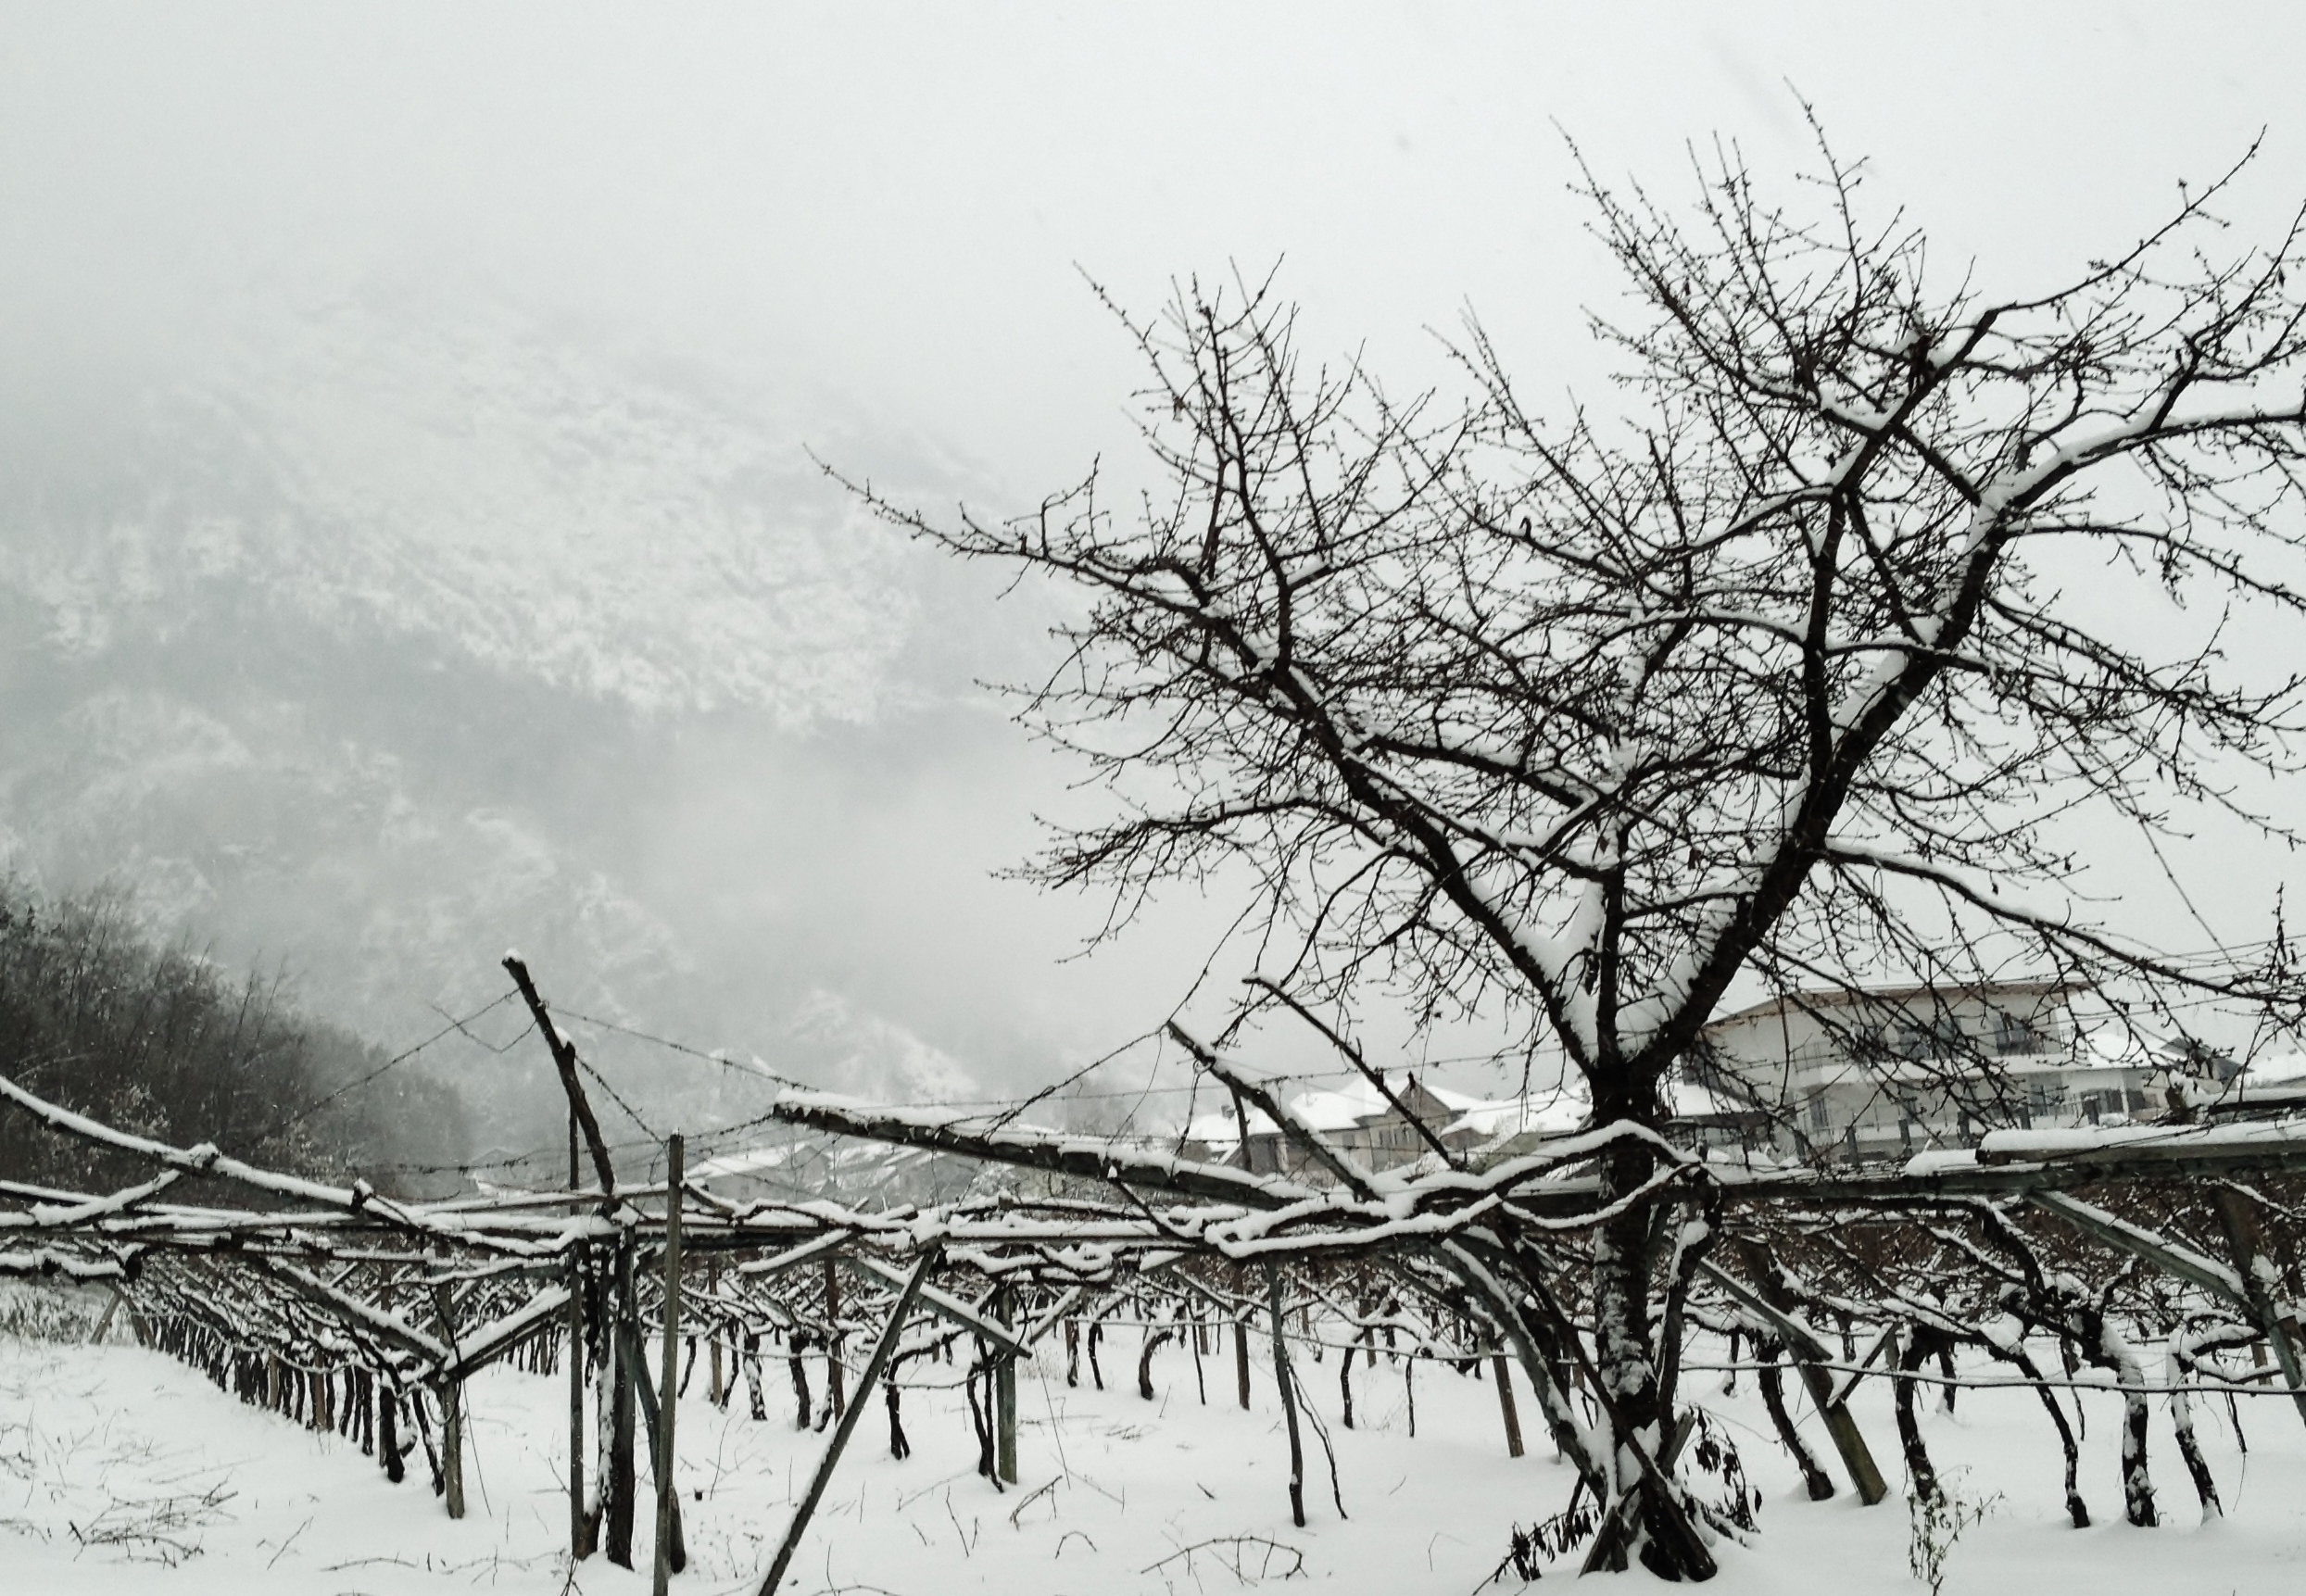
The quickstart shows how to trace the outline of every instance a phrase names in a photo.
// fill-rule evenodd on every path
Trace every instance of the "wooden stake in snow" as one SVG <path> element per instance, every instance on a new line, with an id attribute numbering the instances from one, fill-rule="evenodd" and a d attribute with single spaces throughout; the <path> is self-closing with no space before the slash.
<path id="1" fill-rule="evenodd" d="M 1828 1351 L 1791 1312 L 1792 1302 L 1765 1248 L 1742 1238 L 1738 1248 L 1756 1283 L 1751 1285 L 1703 1260 L 1697 1269 L 1775 1330 L 1799 1368 L 1806 1386 L 1863 1504 L 1872 1506 L 1887 1498 L 1887 1486 L 1844 1399 L 1836 1397 L 1823 1364 L 1831 1360 Z"/>
<path id="2" fill-rule="evenodd" d="M 1002 1481 L 1011 1484 L 1018 1483 L 1017 1439 L 1016 1370 L 1014 1355 L 1000 1355 L 994 1364 L 994 1387 L 996 1415 L 997 1471 Z M 1012 1288 L 1004 1285 L 997 1289 L 993 1302 L 996 1316 L 1005 1328 L 1014 1323 Z"/>
<path id="3" fill-rule="evenodd" d="M 709 1401 L 717 1408 L 725 1406 L 728 1393 L 724 1376 L 723 1338 L 716 1327 L 709 1336 L 710 1360 Z M 719 1263 L 716 1258 L 708 1263 L 707 1288 L 709 1299 L 717 1296 L 719 1286 Z"/>
<path id="4" fill-rule="evenodd" d="M 611 1562 L 628 1568 L 632 1567 L 632 1530 L 636 1474 L 633 1451 L 635 1437 L 635 1390 L 631 1375 L 633 1342 L 637 1331 L 634 1303 L 633 1247 L 629 1235 L 618 1241 L 615 1259 L 616 1276 L 607 1347 L 612 1367 L 611 1396 L 611 1440 L 608 1482 L 608 1527 L 607 1554 Z"/>
<path id="5" fill-rule="evenodd" d="M 1239 1311 L 1233 1326 L 1239 1407 L 1247 1412 L 1251 1406 L 1251 1379 L 1248 1344 L 1248 1317 L 1245 1311 Z M 1234 1268 L 1234 1288 L 1237 1299 L 1241 1294 L 1242 1277 L 1241 1265 L 1236 1264 Z"/>
<path id="6" fill-rule="evenodd" d="M 445 1378 L 439 1383 L 443 1417 L 442 1465 L 447 1510 L 451 1519 L 462 1519 L 466 1511 L 461 1466 L 462 1431 L 461 1379 Z M 435 1283 L 433 1288 L 434 1302 L 443 1338 L 454 1350 L 455 1338 L 450 1293 L 447 1283 Z"/>
<path id="7" fill-rule="evenodd" d="M 500 962 L 511 976 L 548 1049 L 573 1114 L 588 1145 L 604 1198 L 615 1190 L 614 1172 L 601 1131 L 575 1074 L 577 1062 L 574 1049 L 558 1032 L 523 961 L 515 954 L 508 953 Z"/>
<path id="8" fill-rule="evenodd" d="M 2300 1324 L 2286 1305 L 2278 1302 L 2271 1288 L 2273 1266 L 2266 1250 L 2256 1210 L 2250 1199 L 2229 1183 L 2215 1187 L 2212 1195 L 2247 1303 L 2274 1353 L 2301 1416 L 2306 1416 L 2306 1366 L 2302 1366 L 2297 1347 Z"/>
<path id="9" fill-rule="evenodd" d="M 684 1137 L 676 1132 L 667 1139 L 667 1206 L 665 1221 L 662 1364 L 654 1451 L 657 1499 L 653 1596 L 667 1596 L 674 1548 L 677 1501 L 674 1476 L 675 1411 L 678 1394 L 678 1362 L 681 1307 L 681 1217 L 685 1156 Z"/>
<path id="10" fill-rule="evenodd" d="M 1514 1395 L 1509 1378 L 1507 1359 L 1501 1351 L 1493 1358 L 1493 1366 L 1507 1445 L 1509 1457 L 1518 1459 L 1524 1455 L 1524 1446 Z"/>
<path id="11" fill-rule="evenodd" d="M 924 1254 L 899 1298 L 887 1325 L 861 1375 L 855 1398 L 839 1420 L 760 1589 L 759 1596 L 774 1596 L 818 1504 L 874 1386 L 880 1377 L 901 1337 L 905 1321 L 941 1250 L 933 1244 Z"/>
<path id="12" fill-rule="evenodd" d="M 587 1558 L 595 1549 L 585 1503 L 586 1333 L 582 1247 L 572 1247 L 569 1259 L 567 1320 L 569 1376 L 569 1451 L 568 1477 L 572 1561 Z"/>

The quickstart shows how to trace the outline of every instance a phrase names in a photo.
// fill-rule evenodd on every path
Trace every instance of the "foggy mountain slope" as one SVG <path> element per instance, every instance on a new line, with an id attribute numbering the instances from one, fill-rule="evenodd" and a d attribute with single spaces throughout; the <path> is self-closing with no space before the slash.
<path id="1" fill-rule="evenodd" d="M 560 331 L 463 320 L 446 331 L 416 309 L 392 314 L 348 301 L 318 317 L 276 317 L 126 400 L 133 421 L 79 459 L 13 461 L 6 580 L 47 611 L 51 641 L 77 652 L 105 650 L 124 629 L 167 635 L 187 593 L 250 587 L 274 617 L 297 615 L 334 630 L 431 639 L 480 664 L 645 711 L 750 705 L 790 726 L 873 714 L 913 615 L 898 576 L 909 551 L 826 485 L 800 446 L 814 419 L 743 410 L 699 372 L 649 371 Z"/>
<path id="2" fill-rule="evenodd" d="M 699 803 L 716 802 L 773 851 L 785 823 L 758 770 L 771 760 L 801 785 L 829 746 L 881 745 L 896 788 L 998 728 L 952 662 L 976 646 L 948 572 L 857 512 L 805 457 L 804 438 L 916 492 L 951 491 L 948 468 L 836 426 L 813 431 L 695 372 L 645 367 L 563 330 L 409 317 L 346 304 L 321 317 L 274 318 L 175 371 L 110 373 L 113 385 L 0 443 L 0 620 L 9 642 L 0 672 L 0 840 L 9 866 L 53 891 L 109 878 L 132 890 L 149 919 L 214 945 L 220 958 L 285 966 L 308 1004 L 398 1049 L 503 990 L 497 958 L 515 943 L 569 1008 L 716 1042 L 739 1037 L 819 1078 L 911 1092 L 965 1088 L 968 1074 L 909 1019 L 849 988 L 854 963 L 813 961 L 806 903 L 739 904 L 744 948 L 699 950 L 729 926 L 697 911 L 699 873 L 716 893 L 753 893 L 760 862 L 713 838 L 714 863 L 667 866 L 656 832 Z M 474 1100 L 484 1135 L 515 1145 L 552 1119 L 559 1099 L 534 1043 L 501 1059 L 454 1037 L 435 1058 Z M 762 1084 L 600 1036 L 595 1050 L 638 1108 L 713 1118 L 758 1105 Z M 865 805 L 829 798 L 809 820 L 826 831 Z M 474 1031 L 499 1045 L 520 1028 L 503 1009 Z"/>

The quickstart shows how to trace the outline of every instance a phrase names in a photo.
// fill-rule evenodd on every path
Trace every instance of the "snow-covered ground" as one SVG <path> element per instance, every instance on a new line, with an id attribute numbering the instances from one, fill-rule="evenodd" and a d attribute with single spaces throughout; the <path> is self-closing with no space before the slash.
<path id="1" fill-rule="evenodd" d="M 1262 1359 L 1251 1413 L 1235 1407 L 1230 1355 L 1206 1359 L 1207 1406 L 1199 1400 L 1191 1351 L 1172 1345 L 1155 1357 L 1156 1401 L 1134 1394 L 1135 1333 L 1122 1331 L 1104 1349 L 1107 1390 L 1065 1387 L 1059 1352 L 1020 1376 L 1022 1485 L 1002 1495 L 973 1473 L 975 1444 L 952 1366 L 911 1364 L 903 1411 L 914 1455 L 893 1461 L 876 1397 L 785 1587 L 799 1596 L 1230 1591 L 1263 1583 L 1297 1589 L 1470 1596 L 1502 1557 L 1507 1525 L 1548 1515 L 1566 1499 L 1571 1475 L 1541 1439 L 1521 1461 L 1506 1458 L 1494 1388 L 1429 1363 L 1416 1373 L 1417 1438 L 1410 1439 L 1401 1364 L 1355 1369 L 1359 1430 L 1339 1425 L 1336 1356 L 1302 1371 L 1334 1439 L 1345 1514 L 1341 1522 L 1318 1443 L 1309 1432 L 1308 1527 L 1291 1527 L 1285 1495 L 1287 1447 Z M 393 1487 L 356 1446 L 238 1403 L 170 1358 L 131 1346 L 68 1344 L 0 1333 L 0 1591 L 116 1595 L 120 1592 L 627 1592 L 645 1589 L 649 1514 L 639 1514 L 640 1574 L 591 1559 L 569 1577 L 561 1476 L 566 1387 L 559 1380 L 497 1368 L 472 1382 L 471 1516 L 451 1523 L 428 1487 L 420 1451 L 409 1482 Z M 2116 1399 L 2089 1392 L 2083 1489 L 2098 1527 L 2065 1526 L 2055 1435 L 2032 1394 L 1965 1391 L 1953 1415 L 1929 1402 L 1924 1433 L 1960 1493 L 1995 1503 L 1950 1556 L 1947 1591 L 2040 1596 L 2069 1590 L 2242 1596 L 2292 1590 L 2306 1577 L 2306 1430 L 2287 1401 L 2242 1401 L 2245 1455 L 2220 1398 L 2197 1398 L 2198 1423 L 2229 1515 L 2205 1527 L 2158 1401 L 2152 1460 L 2165 1527 L 2146 1531 L 2123 1525 L 2115 1464 Z M 1722 1397 L 1718 1374 L 1690 1376 L 1727 1424 L 1766 1500 L 1752 1547 L 1721 1546 L 1720 1592 L 1795 1596 L 1920 1591 L 1907 1566 L 1909 1515 L 1897 1499 L 1863 1510 L 1849 1493 L 1812 1505 L 1769 1431 L 1749 1376 Z M 702 1593 L 753 1590 L 824 1438 L 795 1433 L 781 1364 L 766 1361 L 771 1419 L 750 1422 L 741 1394 L 725 1415 L 700 1401 L 701 1372 L 680 1410 L 680 1470 L 692 1565 L 674 1588 Z M 1871 1379 L 1852 1404 L 1886 1473 L 1899 1477 L 1888 1390 Z"/>

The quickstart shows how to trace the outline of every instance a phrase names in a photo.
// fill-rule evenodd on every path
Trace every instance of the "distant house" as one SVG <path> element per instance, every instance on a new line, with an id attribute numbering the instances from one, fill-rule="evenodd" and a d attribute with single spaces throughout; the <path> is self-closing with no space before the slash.
<path id="1" fill-rule="evenodd" d="M 1562 1134 L 1582 1118 L 1583 1103 L 1537 1100 L 1485 1100 L 1426 1085 L 1415 1073 L 1387 1074 L 1392 1094 L 1456 1159 L 1481 1163 L 1516 1141 Z M 1366 1170 L 1383 1171 L 1406 1166 L 1431 1156 L 1431 1148 L 1415 1125 L 1367 1082 L 1355 1081 L 1343 1089 L 1306 1092 L 1288 1100 L 1289 1110 Z M 1187 1131 L 1187 1156 L 1245 1166 L 1254 1173 L 1279 1173 L 1314 1184 L 1328 1185 L 1332 1177 L 1258 1109 L 1247 1109 L 1245 1161 L 1241 1125 L 1230 1108 L 1197 1116 Z"/>
<path id="2" fill-rule="evenodd" d="M 2070 1001 L 2076 988 L 2060 982 L 2025 980 L 1957 988 L 1923 986 L 1789 994 L 1708 1024 L 1673 1088 L 1676 1131 L 1687 1145 L 1814 1161 L 1868 1162 L 1906 1157 L 1926 1149 L 1970 1147 L 1984 1131 L 1999 1126 L 2060 1127 L 2121 1121 L 2164 1108 L 2161 1081 L 2189 1062 L 2137 1050 L 2105 1054 L 2076 1028 Z"/>

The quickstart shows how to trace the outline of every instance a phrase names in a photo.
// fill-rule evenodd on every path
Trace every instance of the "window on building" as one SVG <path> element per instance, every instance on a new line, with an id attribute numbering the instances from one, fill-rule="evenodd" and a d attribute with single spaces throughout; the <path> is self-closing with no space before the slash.
<path id="1" fill-rule="evenodd" d="M 1821 1094 L 1811 1098 L 1808 1101 L 1808 1117 L 1810 1128 L 1814 1131 L 1822 1132 L 1830 1128 L 1831 1121 L 1827 1099 Z"/>
<path id="2" fill-rule="evenodd" d="M 1960 1055 L 1972 1048 L 1958 1022 L 1950 1016 L 1939 1016 L 1929 1020 L 1912 1019 L 1899 1022 L 1890 1031 L 1890 1049 L 1898 1057 L 1913 1061 L 1945 1059 Z"/>
<path id="3" fill-rule="evenodd" d="M 2040 1050 L 2036 1030 L 2031 1022 L 2005 1010 L 1996 1016 L 1996 1044 L 1997 1051 L 2004 1054 L 2030 1054 Z"/>

